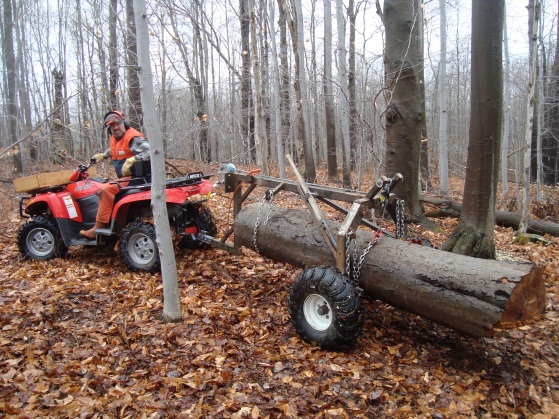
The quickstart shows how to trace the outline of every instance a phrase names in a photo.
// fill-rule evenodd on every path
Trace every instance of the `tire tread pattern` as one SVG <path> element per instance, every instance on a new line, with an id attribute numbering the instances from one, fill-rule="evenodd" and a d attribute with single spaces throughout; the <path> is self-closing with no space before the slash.
<path id="1" fill-rule="evenodd" d="M 37 215 L 27 222 L 19 229 L 17 238 L 19 250 L 25 259 L 48 260 L 59 257 L 63 257 L 67 254 L 68 249 L 64 242 L 55 220 L 51 217 L 41 215 Z M 43 257 L 34 257 L 32 252 L 27 248 L 27 237 L 30 231 L 38 227 L 41 227 L 50 231 L 52 234 L 55 240 L 53 252 Z"/>
<path id="2" fill-rule="evenodd" d="M 357 286 L 337 269 L 330 266 L 318 266 L 306 269 L 297 277 L 291 289 L 289 301 L 291 320 L 297 331 L 304 341 L 317 345 L 324 349 L 333 350 L 345 350 L 352 346 L 362 331 L 364 319 L 363 300 L 363 290 Z M 308 322 L 305 317 L 303 307 L 306 298 L 312 294 L 318 294 L 327 300 L 332 309 L 333 321 L 329 328 L 323 331 L 315 330 Z"/>

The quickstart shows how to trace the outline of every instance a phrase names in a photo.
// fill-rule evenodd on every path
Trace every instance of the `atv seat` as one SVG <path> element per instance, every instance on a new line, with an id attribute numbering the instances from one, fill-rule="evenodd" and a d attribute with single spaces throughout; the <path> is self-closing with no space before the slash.
<path id="1" fill-rule="evenodd" d="M 151 164 L 150 160 L 146 160 L 148 161 L 136 161 L 133 166 L 131 171 L 134 178 L 139 177 L 145 178 L 149 178 L 151 181 Z"/>

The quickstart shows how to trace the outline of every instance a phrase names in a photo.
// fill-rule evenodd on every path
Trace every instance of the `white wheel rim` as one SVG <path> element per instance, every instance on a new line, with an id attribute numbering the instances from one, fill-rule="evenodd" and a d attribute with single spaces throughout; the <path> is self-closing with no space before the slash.
<path id="1" fill-rule="evenodd" d="M 136 233 L 129 239 L 128 249 L 130 257 L 137 265 L 144 266 L 148 265 L 152 262 L 155 257 L 155 246 L 153 240 L 148 236 L 142 233 Z"/>
<path id="2" fill-rule="evenodd" d="M 332 323 L 332 312 L 331 307 L 326 299 L 324 299 L 321 295 L 315 294 L 310 294 L 305 300 L 303 306 L 304 317 L 312 328 L 318 331 L 323 331 L 329 328 Z"/>
<path id="3" fill-rule="evenodd" d="M 54 237 L 50 231 L 46 229 L 41 227 L 37 227 L 30 231 L 26 238 L 26 242 L 28 249 L 31 253 L 37 257 L 43 257 L 49 255 L 53 250 L 55 246 L 55 241 Z"/>

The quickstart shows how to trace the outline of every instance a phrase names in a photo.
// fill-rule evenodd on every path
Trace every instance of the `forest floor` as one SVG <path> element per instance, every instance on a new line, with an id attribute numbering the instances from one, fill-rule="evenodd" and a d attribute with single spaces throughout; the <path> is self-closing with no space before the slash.
<path id="1" fill-rule="evenodd" d="M 367 301 L 365 328 L 355 347 L 345 352 L 328 352 L 302 342 L 290 322 L 287 303 L 289 289 L 299 270 L 244 249 L 238 257 L 216 249 L 177 251 L 176 256 L 183 321 L 170 324 L 162 323 L 162 275 L 131 272 L 122 264 L 114 248 L 72 248 L 67 258 L 41 262 L 21 259 L 16 239 L 19 226 L 18 203 L 10 184 L 0 184 L 0 238 L 0 417 L 45 418 L 169 417 L 278 418 L 430 417 L 559 418 L 559 239 L 548 237 L 549 244 L 514 245 L 514 231 L 497 227 L 495 241 L 499 255 L 545 265 L 547 300 L 546 313 L 516 329 L 498 331 L 493 338 L 471 338 L 377 301 Z M 534 214 L 549 221 L 559 221 L 559 188 L 544 188 L 544 201 L 534 203 Z M 229 197 L 216 195 L 208 203 L 222 232 L 227 226 Z M 454 228 L 456 219 L 433 220 L 441 229 L 440 234 L 414 229 L 438 246 Z M 463 184 L 454 178 L 451 184 L 459 200 Z M 5 165 L 0 168 L 0 179 L 11 179 Z M 508 209 L 511 200 L 500 199 L 500 209 Z M 201 168 L 216 174 L 217 165 Z M 364 178 L 364 185 L 372 185 L 373 179 Z M 281 206 L 281 194 L 273 201 Z M 325 183 L 323 170 L 318 183 Z"/>

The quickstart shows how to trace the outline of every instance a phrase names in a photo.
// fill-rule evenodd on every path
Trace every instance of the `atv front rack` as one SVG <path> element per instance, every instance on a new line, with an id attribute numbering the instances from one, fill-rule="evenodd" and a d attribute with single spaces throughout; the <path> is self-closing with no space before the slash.
<path id="1" fill-rule="evenodd" d="M 399 173 L 392 178 L 382 177 L 376 180 L 375 185 L 367 192 L 330 187 L 316 184 L 306 184 L 290 157 L 286 155 L 297 178 L 297 181 L 287 180 L 241 172 L 221 173 L 224 189 L 225 193 L 232 193 L 233 218 L 237 217 L 242 208 L 243 204 L 257 186 L 268 188 L 270 195 L 274 196 L 281 191 L 286 191 L 298 194 L 307 205 L 315 220 L 321 228 L 323 238 L 336 259 L 337 267 L 343 271 L 346 263 L 347 241 L 351 232 L 355 231 L 359 225 L 363 225 L 384 235 L 392 237 L 394 236 L 363 217 L 366 211 L 382 206 L 395 222 L 396 212 L 392 190 L 403 178 Z M 336 236 L 333 237 L 317 204 L 316 199 L 346 216 Z M 235 254 L 239 253 L 240 247 L 233 239 L 233 244 L 226 242 L 235 230 L 232 225 L 219 240 L 203 233 L 198 234 L 197 239 L 203 242 Z M 349 210 L 333 201 L 338 201 L 353 204 Z M 248 187 L 243 192 L 243 186 Z"/>

